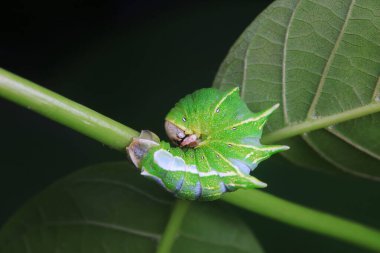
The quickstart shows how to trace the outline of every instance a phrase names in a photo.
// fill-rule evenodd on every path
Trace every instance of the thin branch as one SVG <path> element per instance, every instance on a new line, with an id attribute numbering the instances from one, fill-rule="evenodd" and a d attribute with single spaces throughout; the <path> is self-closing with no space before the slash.
<path id="1" fill-rule="evenodd" d="M 377 252 L 380 251 L 380 231 L 374 229 L 352 221 L 340 218 L 336 216 L 308 208 L 274 196 L 259 190 L 240 190 L 233 193 L 227 194 L 223 198 L 224 201 L 252 212 L 257 213 L 269 218 L 279 221 L 307 230 L 328 236 L 360 246 Z"/>
<path id="2" fill-rule="evenodd" d="M 75 130 L 106 145 L 117 150 L 125 150 L 125 147 L 129 145 L 133 137 L 138 136 L 138 132 L 124 125 L 109 118 L 86 107 L 64 97 L 54 92 L 44 88 L 34 83 L 0 68 L 0 96 L 38 113 L 50 119 Z"/>
<path id="3" fill-rule="evenodd" d="M 263 136 L 262 143 L 270 143 L 277 142 L 281 140 L 296 136 L 305 133 L 323 128 L 343 122 L 354 119 L 369 115 L 375 113 L 380 112 L 380 103 L 372 103 L 367 105 L 332 115 L 310 120 L 300 123 L 288 126 L 275 131 Z"/>
<path id="4" fill-rule="evenodd" d="M 184 218 L 186 214 L 191 202 L 183 200 L 178 199 L 176 202 L 170 217 L 167 225 L 159 243 L 156 253 L 171 253 L 172 251 L 172 247 L 177 237 Z"/>

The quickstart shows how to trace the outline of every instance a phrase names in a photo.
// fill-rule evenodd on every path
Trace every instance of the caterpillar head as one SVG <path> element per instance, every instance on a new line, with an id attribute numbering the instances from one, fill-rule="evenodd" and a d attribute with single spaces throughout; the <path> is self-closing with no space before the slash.
<path id="1" fill-rule="evenodd" d="M 177 145 L 181 147 L 195 147 L 199 145 L 200 141 L 200 139 L 198 135 L 194 133 L 190 133 L 185 130 L 182 129 L 178 126 L 167 120 L 165 122 L 165 128 L 167 135 L 173 144 Z"/>

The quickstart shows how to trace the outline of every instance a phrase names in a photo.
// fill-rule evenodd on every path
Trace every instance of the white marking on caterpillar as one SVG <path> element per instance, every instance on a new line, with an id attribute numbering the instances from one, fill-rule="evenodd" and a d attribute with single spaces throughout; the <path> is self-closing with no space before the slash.
<path id="1" fill-rule="evenodd" d="M 214 112 L 219 113 L 220 107 L 220 106 L 226 99 L 228 97 L 232 94 L 237 90 L 240 88 L 237 87 L 233 89 L 228 93 L 219 101 L 214 110 Z"/>
<path id="2" fill-rule="evenodd" d="M 186 171 L 187 169 L 187 167 L 183 159 L 177 158 L 173 158 L 173 157 L 172 155 L 170 159 L 174 160 L 173 161 L 171 164 L 170 168 L 172 169 L 175 168 L 177 170 L 182 171 Z M 169 151 L 168 153 L 170 154 Z M 162 168 L 164 168 L 163 166 Z"/>
<path id="3" fill-rule="evenodd" d="M 187 165 L 187 170 L 185 171 L 193 174 L 199 174 L 198 170 L 196 165 Z"/>
<path id="4" fill-rule="evenodd" d="M 259 163 L 267 158 L 267 156 L 262 156 L 264 157 L 260 157 L 252 161 L 252 163 L 259 164 Z M 254 151 L 250 153 L 244 158 L 246 159 L 250 158 L 252 155 L 256 154 L 256 151 Z"/>
<path id="5" fill-rule="evenodd" d="M 170 153 L 164 149 L 160 149 L 154 153 L 154 162 L 163 169 L 167 171 L 178 172 L 178 171 L 183 172 L 187 172 L 192 174 L 196 174 L 202 177 L 214 176 L 217 175 L 221 177 L 236 176 L 237 174 L 233 172 L 217 172 L 216 170 L 212 169 L 208 172 L 199 172 L 196 165 L 187 165 L 184 160 L 180 157 L 176 156 L 174 156 Z M 147 174 L 142 174 L 145 175 Z"/>
<path id="6" fill-rule="evenodd" d="M 237 176 L 237 174 L 236 173 L 232 171 L 224 172 L 219 172 L 216 170 L 212 168 L 211 167 L 208 160 L 206 156 L 205 155 L 205 159 L 207 166 L 207 168 L 211 171 L 215 171 L 220 178 L 233 176 Z"/>
<path id="7" fill-rule="evenodd" d="M 237 176 L 237 174 L 233 172 L 220 172 L 217 174 L 221 177 L 224 177 Z"/>
<path id="8" fill-rule="evenodd" d="M 171 165 L 173 161 L 173 157 L 168 151 L 161 149 L 159 151 L 155 152 L 154 157 L 154 162 L 162 168 L 163 168 L 166 170 L 170 170 Z"/>
<path id="9" fill-rule="evenodd" d="M 267 187 L 267 184 L 261 181 L 260 181 L 256 178 L 252 176 L 248 176 L 250 177 L 247 177 L 252 183 L 260 187 L 263 187 L 261 188 Z"/>
<path id="10" fill-rule="evenodd" d="M 248 123 L 257 121 L 263 118 L 268 116 L 269 115 L 275 110 L 279 107 L 279 104 L 276 104 L 270 108 L 259 115 L 255 117 L 249 118 L 245 120 L 231 126 L 229 126 L 223 129 L 223 130 L 227 130 L 231 128 L 243 125 Z M 264 125 L 260 126 L 261 127 Z"/>
<path id="11" fill-rule="evenodd" d="M 267 187 L 267 184 L 258 180 L 257 178 L 251 176 L 247 176 L 242 173 L 238 167 L 237 167 L 222 155 L 213 149 L 211 149 L 225 161 L 231 165 L 236 171 L 239 174 L 244 176 L 254 184 L 260 187 Z M 263 159 L 265 159 L 264 157 Z"/>
<path id="12" fill-rule="evenodd" d="M 223 129 L 224 130 L 228 130 L 228 129 L 243 125 L 251 122 L 255 122 L 260 119 L 264 117 L 261 115 L 257 117 L 253 117 L 242 121 L 238 123 L 231 126 L 229 126 Z"/>
<path id="13" fill-rule="evenodd" d="M 275 152 L 278 151 L 282 151 L 287 150 L 290 148 L 287 146 L 273 146 L 275 147 L 271 147 L 263 149 L 256 149 L 258 150 L 271 151 Z M 250 153 L 246 155 L 245 159 L 247 159 L 256 153 L 256 151 L 254 151 L 250 152 Z M 267 158 L 264 155 L 262 158 L 254 160 L 255 163 L 258 163 L 263 160 Z M 270 154 L 269 155 L 270 157 Z"/>
<path id="14" fill-rule="evenodd" d="M 233 168 L 234 168 L 238 175 L 242 175 L 242 173 L 238 167 L 237 167 L 226 158 L 221 154 L 214 149 L 213 148 L 209 148 L 211 149 L 215 152 L 217 157 L 219 158 L 219 157 L 223 159 L 226 162 Z"/>
<path id="15" fill-rule="evenodd" d="M 236 143 L 228 143 L 230 144 L 238 147 L 242 147 L 256 150 L 263 151 L 278 151 L 290 149 L 286 146 L 279 146 L 259 147 L 251 145 L 240 144 Z"/>
<path id="16" fill-rule="evenodd" d="M 205 177 L 214 175 L 218 175 L 218 172 L 214 170 L 212 170 L 208 172 L 199 172 L 199 176 L 201 177 Z"/>

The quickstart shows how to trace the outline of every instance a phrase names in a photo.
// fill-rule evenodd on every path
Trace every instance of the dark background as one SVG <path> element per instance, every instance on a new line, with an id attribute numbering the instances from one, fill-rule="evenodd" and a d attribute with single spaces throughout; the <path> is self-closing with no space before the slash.
<path id="1" fill-rule="evenodd" d="M 16 2 L 2 8 L 0 19 L 2 29 L 0 43 L 0 63 L 2 67 L 44 86 L 102 113 L 135 129 L 149 129 L 164 137 L 162 121 L 166 113 L 179 98 L 197 89 L 210 86 L 219 65 L 227 53 L 229 48 L 246 27 L 271 1 L 169 1 L 162 0 L 128 1 L 54 1 L 50 4 L 27 1 Z M 56 180 L 84 166 L 100 162 L 126 159 L 125 155 L 114 151 L 73 131 L 6 101 L 0 100 L 0 200 L 0 225 L 4 223 L 24 202 Z M 262 164 L 257 171 L 258 177 L 269 184 L 268 191 L 278 196 L 380 228 L 380 184 L 348 176 L 324 174 L 295 167 L 279 156 Z M 359 248 L 279 223 L 260 216 L 238 211 L 252 227 L 267 252 L 365 252 Z"/>

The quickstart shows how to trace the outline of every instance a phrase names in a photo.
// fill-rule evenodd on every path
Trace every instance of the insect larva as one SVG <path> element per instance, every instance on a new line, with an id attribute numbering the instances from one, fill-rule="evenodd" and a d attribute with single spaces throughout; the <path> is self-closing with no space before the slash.
<path id="1" fill-rule="evenodd" d="M 139 137 L 134 139 L 128 150 L 129 155 L 136 166 L 142 170 L 141 174 L 161 184 L 164 188 L 180 198 L 192 200 L 214 200 L 220 198 L 223 193 L 241 188 L 258 188 L 267 187 L 264 183 L 249 174 L 255 169 L 259 162 L 268 158 L 273 154 L 288 149 L 288 147 L 275 145 L 268 146 L 260 144 L 262 129 L 268 117 L 279 105 L 276 105 L 261 113 L 252 113 L 241 99 L 238 87 L 225 92 L 210 88 L 205 88 L 197 91 L 181 99 L 166 117 L 165 128 L 171 142 L 179 147 L 171 147 L 169 143 L 160 140 L 154 133 L 144 130 Z"/>

